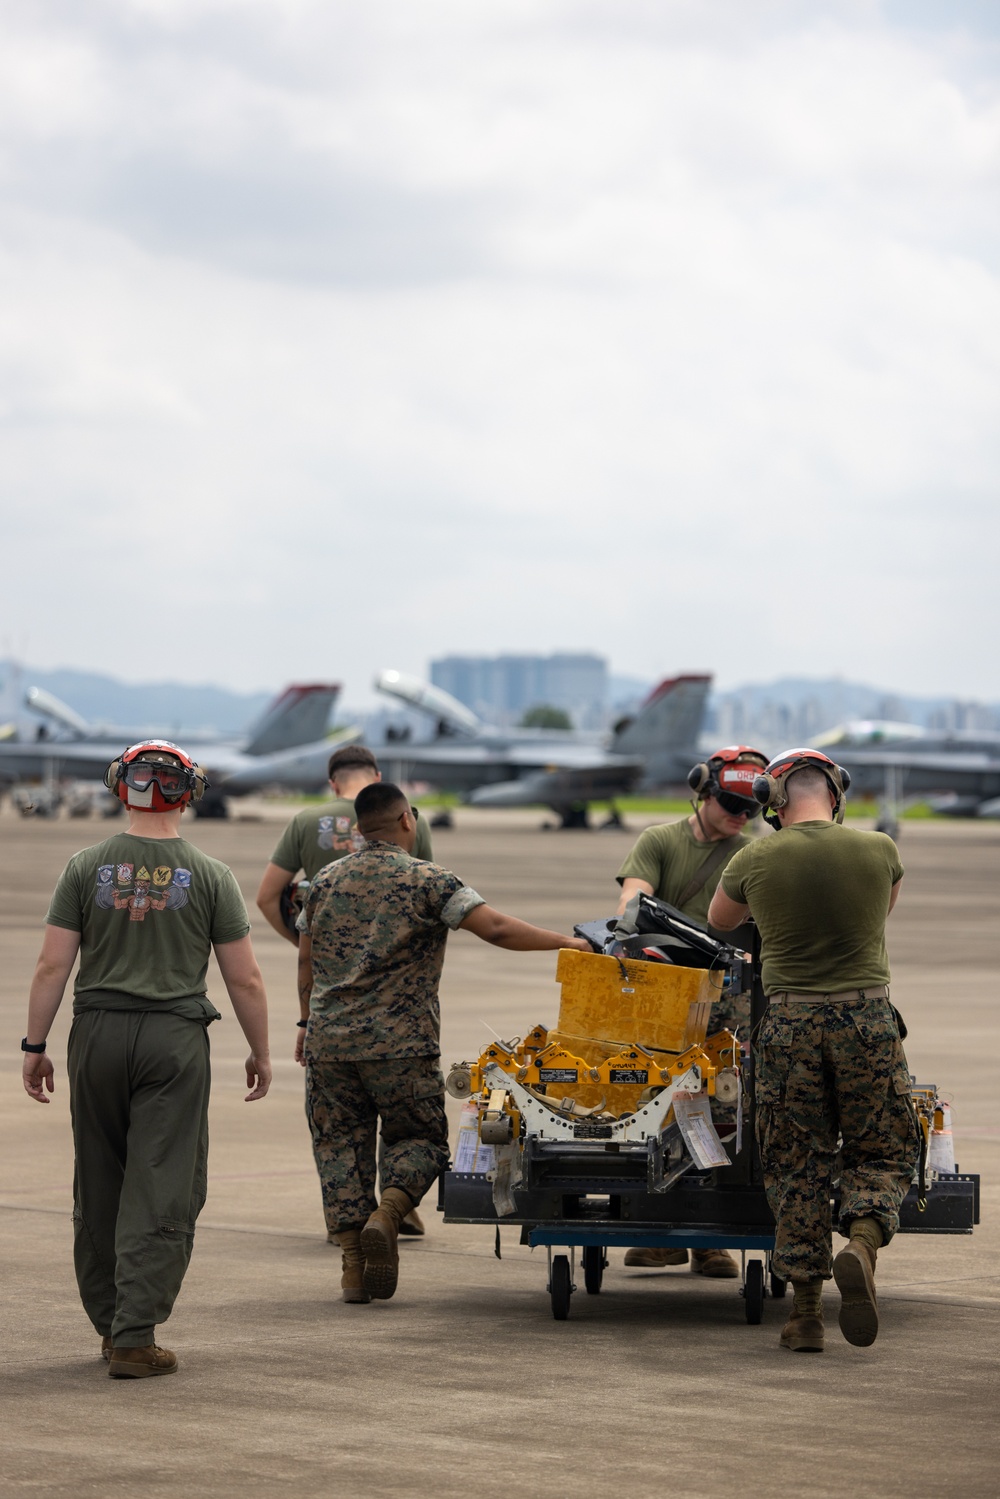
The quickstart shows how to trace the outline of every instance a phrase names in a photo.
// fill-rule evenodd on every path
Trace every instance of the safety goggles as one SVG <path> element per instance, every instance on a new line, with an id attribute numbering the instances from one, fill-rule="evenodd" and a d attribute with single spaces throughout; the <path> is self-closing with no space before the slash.
<path id="1" fill-rule="evenodd" d="M 744 797 L 731 792 L 720 790 L 717 794 L 716 798 L 722 809 L 734 817 L 745 814 L 750 818 L 756 817 L 761 811 L 760 804 L 754 799 Z"/>
<path id="2" fill-rule="evenodd" d="M 122 778 L 127 786 L 139 792 L 146 791 L 155 782 L 164 797 L 178 797 L 194 789 L 195 781 L 194 772 L 189 768 L 179 765 L 136 760 L 125 767 Z"/>

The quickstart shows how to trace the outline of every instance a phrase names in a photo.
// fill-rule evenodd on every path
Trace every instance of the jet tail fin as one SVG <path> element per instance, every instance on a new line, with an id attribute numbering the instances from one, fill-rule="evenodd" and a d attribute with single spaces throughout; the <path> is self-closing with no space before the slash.
<path id="1" fill-rule="evenodd" d="M 312 743 L 324 737 L 334 703 L 340 691 L 340 684 L 293 684 L 286 688 L 268 707 L 250 729 L 242 752 L 251 756 L 262 756 Z"/>
<path id="2" fill-rule="evenodd" d="M 641 756 L 644 761 L 643 785 L 651 786 L 682 782 L 698 757 L 698 741 L 701 733 L 708 695 L 712 680 L 711 675 L 683 675 L 662 681 L 648 696 L 634 717 L 617 726 L 610 748 L 615 754 Z"/>

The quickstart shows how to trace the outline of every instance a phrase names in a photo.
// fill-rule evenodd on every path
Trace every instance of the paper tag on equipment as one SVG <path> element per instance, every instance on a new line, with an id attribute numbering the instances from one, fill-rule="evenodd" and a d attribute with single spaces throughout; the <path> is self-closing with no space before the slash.
<path id="1" fill-rule="evenodd" d="M 673 1112 L 686 1146 L 693 1160 L 700 1169 L 729 1165 L 730 1160 L 719 1138 L 712 1120 L 709 1097 L 705 1094 L 680 1092 L 674 1095 Z"/>

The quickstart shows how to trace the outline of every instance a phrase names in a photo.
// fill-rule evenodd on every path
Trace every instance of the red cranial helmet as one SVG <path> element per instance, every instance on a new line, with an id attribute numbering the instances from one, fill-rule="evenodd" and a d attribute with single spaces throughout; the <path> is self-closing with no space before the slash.
<path id="1" fill-rule="evenodd" d="M 753 794 L 762 807 L 771 811 L 786 806 L 788 799 L 786 785 L 788 778 L 797 771 L 810 768 L 822 771 L 835 797 L 834 816 L 837 822 L 843 822 L 847 794 L 851 781 L 850 773 L 846 768 L 839 766 L 822 752 L 811 748 L 795 748 L 783 752 L 771 760 L 763 774 L 757 776 L 753 784 Z M 781 827 L 777 817 L 765 815 L 765 819 L 774 827 Z"/>
<path id="2" fill-rule="evenodd" d="M 168 741 L 150 740 L 130 746 L 109 766 L 105 776 L 105 786 L 131 809 L 155 812 L 171 811 L 201 797 L 209 783 L 204 773 L 180 747 Z"/>
<path id="3" fill-rule="evenodd" d="M 761 806 L 754 798 L 753 786 L 755 778 L 767 766 L 767 756 L 762 752 L 746 745 L 726 746 L 717 751 L 705 762 L 695 765 L 688 774 L 688 782 L 699 801 L 714 796 L 725 810 L 735 816 L 745 813 L 752 817 L 758 815 Z"/>

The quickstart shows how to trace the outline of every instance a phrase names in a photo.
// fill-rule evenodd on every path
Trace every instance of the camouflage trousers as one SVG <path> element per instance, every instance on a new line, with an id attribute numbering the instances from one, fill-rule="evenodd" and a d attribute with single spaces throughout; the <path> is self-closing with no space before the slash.
<path id="1" fill-rule="evenodd" d="M 746 1040 L 749 1034 L 750 1024 L 750 993 L 730 994 L 727 989 L 712 1003 L 707 1033 L 708 1037 L 724 1029 L 728 1029 L 737 1035 L 740 1040 Z"/>
<path id="2" fill-rule="evenodd" d="M 768 1201 L 776 1221 L 775 1272 L 788 1279 L 830 1278 L 832 1259 L 831 1188 L 837 1170 L 840 1182 L 839 1232 L 847 1235 L 852 1218 L 875 1217 L 887 1244 L 898 1228 L 900 1203 L 911 1185 L 919 1144 L 911 1102 L 907 1064 L 888 999 L 855 1000 L 827 1005 L 793 1001 L 773 1002 L 761 1024 L 756 1050 L 757 1133 Z"/>
<path id="3" fill-rule="evenodd" d="M 313 1054 L 307 1044 L 306 1109 L 321 1186 L 327 1229 L 333 1233 L 362 1226 L 376 1206 L 376 1128 L 381 1123 L 380 1190 L 390 1187 L 402 1189 L 416 1205 L 450 1160 L 442 1074 L 437 1057 L 367 1060 L 352 1060 Z"/>

